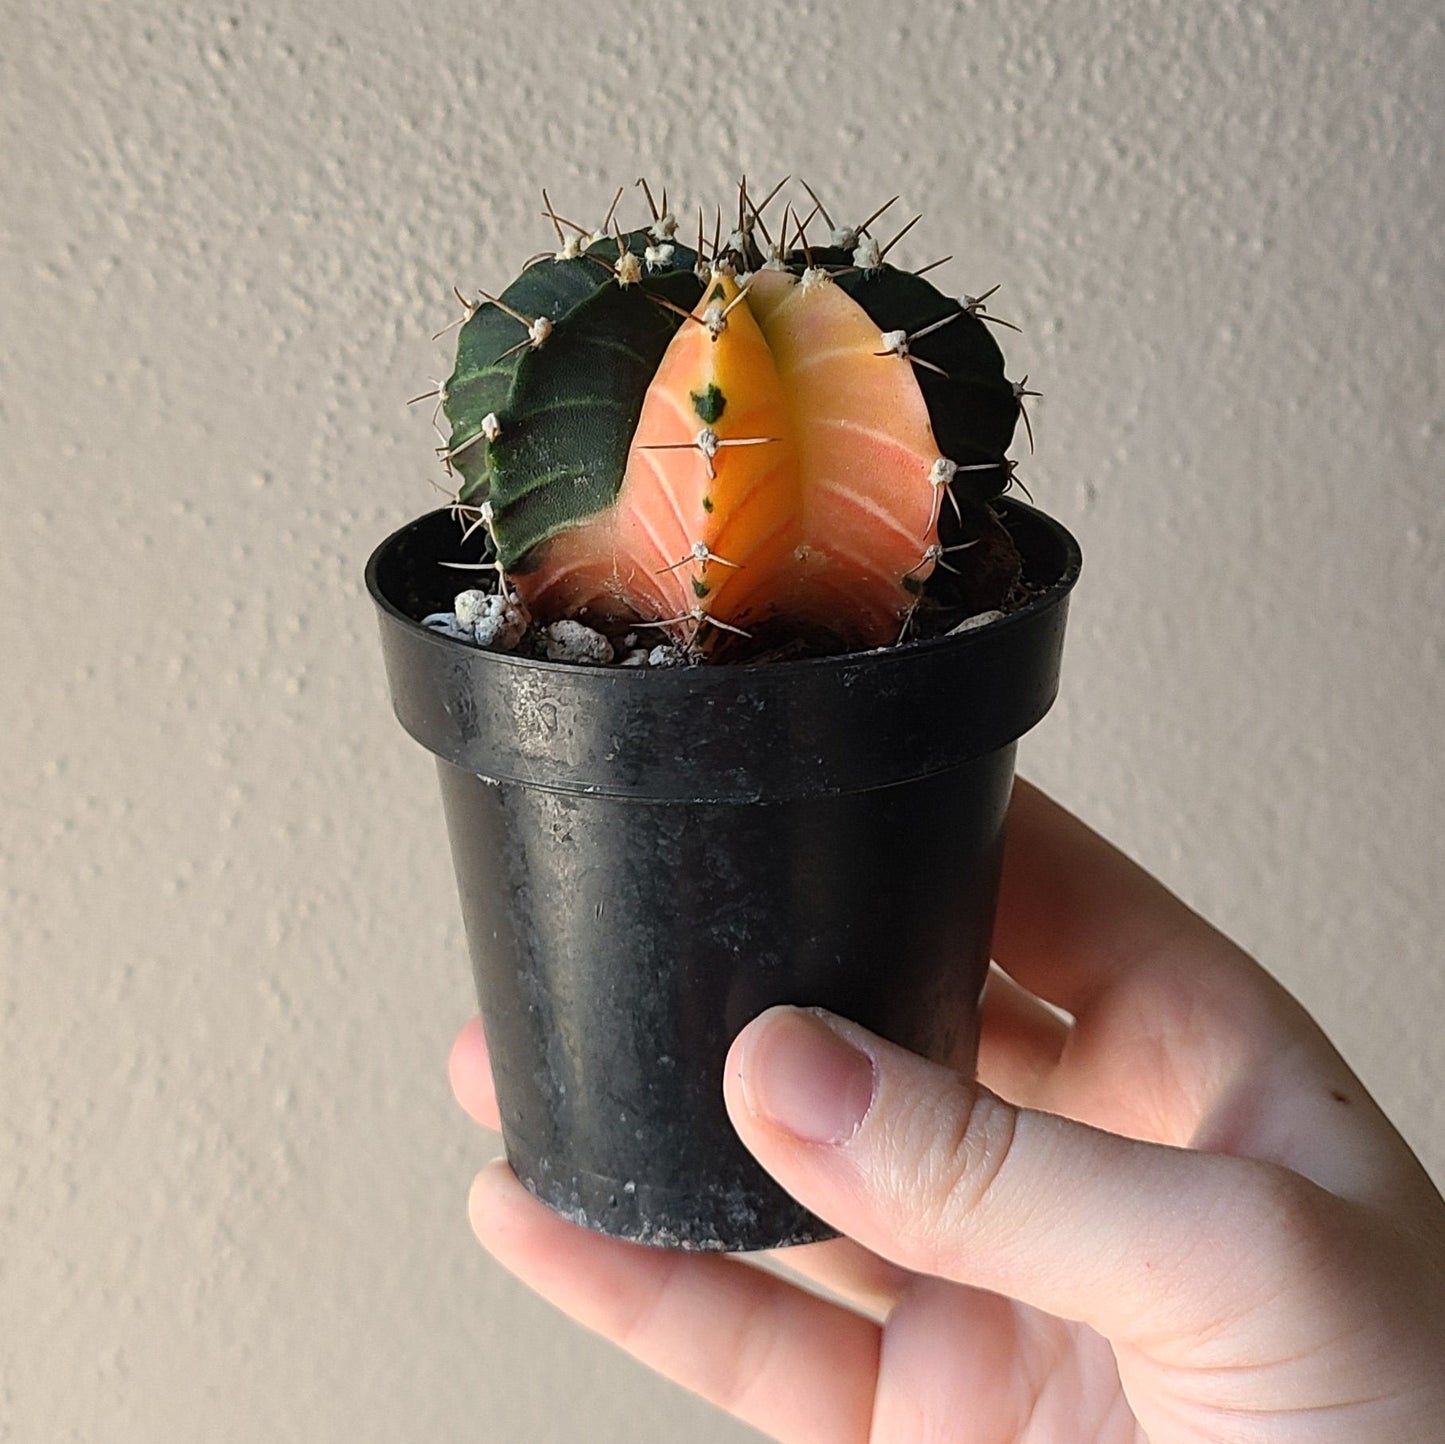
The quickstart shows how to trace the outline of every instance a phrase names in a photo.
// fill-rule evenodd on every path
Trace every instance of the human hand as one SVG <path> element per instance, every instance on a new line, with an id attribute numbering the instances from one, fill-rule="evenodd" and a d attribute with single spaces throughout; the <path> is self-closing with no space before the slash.
<path id="1" fill-rule="evenodd" d="M 564 1310 L 677 1381 L 787 1444 L 922 1444 L 953 1439 L 979 1444 L 1294 1444 L 1438 1444 L 1445 1439 L 1445 1204 L 1416 1159 L 1304 1010 L 1246 955 L 1076 819 L 1020 781 L 1011 807 L 992 973 L 984 999 L 978 1085 L 964 1074 L 922 1060 L 845 1021 L 794 1009 L 772 1009 L 743 1030 L 729 1055 L 723 1088 L 740 1137 L 787 1190 L 847 1236 L 775 1256 L 831 1298 L 740 1259 L 652 1250 L 584 1231 L 548 1212 L 499 1162 L 478 1175 L 469 1204 L 476 1234 L 501 1263 Z M 478 1122 L 498 1126 L 484 1042 L 475 1020 L 456 1039 L 449 1070 L 458 1100 Z"/>

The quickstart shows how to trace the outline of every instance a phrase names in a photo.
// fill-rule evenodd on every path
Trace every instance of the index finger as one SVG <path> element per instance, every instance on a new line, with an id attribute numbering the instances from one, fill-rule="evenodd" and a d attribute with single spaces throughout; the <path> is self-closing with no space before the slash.
<path id="1" fill-rule="evenodd" d="M 993 958 L 1011 977 L 1040 997 L 1080 1018 L 1100 996 L 1147 973 L 1152 983 L 1176 986 L 1191 993 L 1215 991 L 1222 981 L 1266 991 L 1274 986 L 1265 971 L 1139 865 L 1034 786 L 1018 778 L 1008 813 L 1000 894 L 993 943 Z"/>
<path id="2" fill-rule="evenodd" d="M 1244 1156 L 1279 1164 L 1342 1196 L 1377 1203 L 1416 1196 L 1431 1186 L 1417 1160 L 1307 1010 L 1258 963 L 1130 859 L 1034 787 L 1018 781 L 1008 816 L 1001 894 L 993 950 L 998 964 L 1023 987 L 1074 1014 L 1077 1023 L 1032 1084 L 1036 1106 L 1130 1137 Z"/>

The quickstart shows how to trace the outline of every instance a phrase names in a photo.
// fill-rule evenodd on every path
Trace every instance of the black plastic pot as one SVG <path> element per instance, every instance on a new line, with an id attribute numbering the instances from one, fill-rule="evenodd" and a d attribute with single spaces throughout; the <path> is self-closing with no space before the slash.
<path id="1" fill-rule="evenodd" d="M 764 1174 L 738 1141 L 722 1105 L 722 1068 L 729 1043 L 750 1019 L 778 1002 L 827 1007 L 925 1056 L 969 1064 L 976 1044 L 976 1004 L 985 977 L 1016 739 L 1044 715 L 1056 694 L 1067 601 L 1082 560 L 1075 539 L 1041 512 L 1007 501 L 1000 508 L 1041 594 L 1022 610 L 958 636 L 821 660 L 674 669 L 597 669 L 489 653 L 422 628 L 420 617 L 450 607 L 459 574 L 436 563 L 456 554 L 456 524 L 443 510 L 417 520 L 380 545 L 368 565 L 396 716 L 435 755 L 510 1163 L 525 1185 L 561 1215 L 607 1233 L 661 1246 L 734 1250 L 771 1248 L 832 1236 Z"/>

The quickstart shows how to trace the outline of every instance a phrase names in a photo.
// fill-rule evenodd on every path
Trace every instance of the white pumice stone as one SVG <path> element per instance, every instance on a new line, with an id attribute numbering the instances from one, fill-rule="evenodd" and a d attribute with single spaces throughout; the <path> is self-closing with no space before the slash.
<path id="1" fill-rule="evenodd" d="M 530 622 L 530 615 L 520 599 L 479 590 L 471 590 L 457 595 L 454 603 L 458 621 L 469 628 L 473 638 L 479 646 L 494 650 L 511 651 L 518 645 Z"/>
<path id="2" fill-rule="evenodd" d="M 493 599 L 493 594 L 479 589 L 470 589 L 457 594 L 454 600 L 454 615 L 460 624 L 469 628 L 474 628 L 477 622 L 485 613 L 489 604 Z"/>
<path id="3" fill-rule="evenodd" d="M 564 619 L 551 624 L 543 630 L 543 645 L 545 654 L 549 660 L 589 665 L 602 665 L 613 661 L 613 646 L 603 634 L 578 622 Z"/>
<path id="4" fill-rule="evenodd" d="M 986 625 L 1003 617 L 1004 612 L 994 609 L 984 611 L 967 618 L 950 629 L 947 635 L 955 635 L 968 632 Z"/>
<path id="5" fill-rule="evenodd" d="M 643 667 L 648 665 L 649 655 L 648 648 L 636 648 L 628 651 L 618 664 L 623 667 Z"/>
<path id="6" fill-rule="evenodd" d="M 457 640 L 474 643 L 474 635 L 471 629 L 460 624 L 455 614 L 448 612 L 440 612 L 427 615 L 422 620 L 421 625 L 428 629 Z"/>
<path id="7" fill-rule="evenodd" d="M 685 649 L 674 644 L 664 643 L 654 647 L 648 655 L 648 664 L 653 667 L 674 667 L 687 665 L 688 659 Z"/>

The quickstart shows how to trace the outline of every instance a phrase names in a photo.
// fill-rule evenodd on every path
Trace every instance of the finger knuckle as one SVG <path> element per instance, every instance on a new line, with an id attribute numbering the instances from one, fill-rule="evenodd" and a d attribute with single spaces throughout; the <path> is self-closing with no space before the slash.
<path id="1" fill-rule="evenodd" d="M 912 1121 L 908 1166 L 900 1170 L 899 1205 L 908 1212 L 909 1231 L 937 1264 L 943 1264 L 969 1236 L 976 1221 L 989 1211 L 1005 1177 L 1017 1135 L 1017 1113 L 973 1086 L 960 1084 L 942 1108 L 923 1109 Z"/>
<path id="2" fill-rule="evenodd" d="M 1342 1212 L 1336 1199 L 1313 1182 L 1287 1168 L 1267 1162 L 1243 1161 L 1237 1171 L 1238 1181 L 1229 1211 L 1232 1231 L 1252 1259 L 1262 1281 L 1272 1277 L 1313 1277 L 1337 1267 L 1343 1253 L 1348 1251 Z"/>
<path id="3" fill-rule="evenodd" d="M 709 1349 L 707 1357 L 714 1372 L 703 1388 L 706 1396 L 729 1412 L 745 1417 L 756 1413 L 754 1406 L 760 1396 L 766 1396 L 776 1385 L 779 1358 L 787 1356 L 779 1330 L 777 1312 L 759 1304 L 745 1311 L 730 1331 L 726 1347 Z"/>

